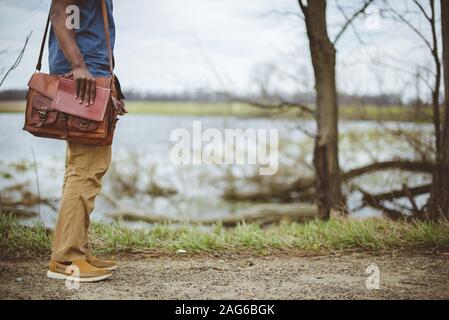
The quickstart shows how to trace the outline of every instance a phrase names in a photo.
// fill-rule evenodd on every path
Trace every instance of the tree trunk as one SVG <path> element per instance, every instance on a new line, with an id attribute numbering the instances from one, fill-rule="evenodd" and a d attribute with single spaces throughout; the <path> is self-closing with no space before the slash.
<path id="1" fill-rule="evenodd" d="M 444 109 L 445 114 L 440 137 L 437 137 L 437 144 L 436 168 L 433 176 L 432 189 L 429 204 L 429 211 L 431 219 L 437 219 L 441 217 L 449 218 L 449 148 L 449 2 L 446 0 L 441 0 L 441 20 L 442 28 L 443 50 L 444 89 L 445 95 Z"/>
<path id="2" fill-rule="evenodd" d="M 302 9 L 304 13 L 312 63 L 314 71 L 316 92 L 316 107 L 317 135 L 315 139 L 314 162 L 317 182 L 316 189 L 320 217 L 324 219 L 329 218 L 331 209 L 341 210 L 343 208 L 341 190 L 341 182 L 338 155 L 338 112 L 335 67 L 336 69 L 336 50 L 329 38 L 327 30 L 326 13 L 326 0 L 314 0 L 307 2 L 307 6 L 300 3 Z"/>

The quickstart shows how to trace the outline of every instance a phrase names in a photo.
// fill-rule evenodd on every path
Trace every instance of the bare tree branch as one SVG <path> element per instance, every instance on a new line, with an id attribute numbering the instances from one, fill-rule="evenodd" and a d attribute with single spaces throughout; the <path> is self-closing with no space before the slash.
<path id="1" fill-rule="evenodd" d="M 358 168 L 348 171 L 342 175 L 342 180 L 347 180 L 366 174 L 384 170 L 393 169 L 398 169 L 406 171 L 419 172 L 431 173 L 433 168 L 434 168 L 434 164 L 426 162 L 411 161 L 403 160 L 393 160 L 391 161 L 377 162 Z"/>
<path id="2" fill-rule="evenodd" d="M 334 39 L 333 44 L 335 45 L 342 36 L 348 27 L 351 26 L 354 21 L 357 17 L 365 12 L 368 7 L 372 4 L 374 0 L 367 0 L 362 7 L 358 10 L 350 17 L 348 17 L 344 11 L 345 10 L 340 10 L 346 18 L 346 22 L 341 29 L 337 34 L 336 38 Z M 338 1 L 337 4 L 340 9 L 341 8 L 338 4 Z M 361 40 L 360 37 L 359 40 Z"/>
<path id="3" fill-rule="evenodd" d="M 315 111 L 309 107 L 303 104 L 290 102 L 279 100 L 275 102 L 267 103 L 269 102 L 264 102 L 242 98 L 234 97 L 232 100 L 237 102 L 246 103 L 251 105 L 257 107 L 265 109 L 278 109 L 293 108 L 297 108 L 301 110 L 303 112 L 307 114 L 314 115 Z"/>
<path id="4" fill-rule="evenodd" d="M 32 30 L 27 36 L 25 40 L 25 42 L 18 56 L 15 61 L 12 65 L 6 72 L 0 82 L 0 87 L 2 86 L 7 77 L 10 73 L 11 72 L 18 67 L 22 59 L 29 40 L 31 36 L 32 32 Z"/>
<path id="5" fill-rule="evenodd" d="M 398 18 L 411 29 L 420 37 L 427 47 L 432 51 L 433 51 L 433 48 L 429 40 L 423 35 L 421 31 L 416 28 L 410 21 L 403 17 L 403 15 L 401 14 L 389 4 L 388 3 L 389 9 L 390 11 L 394 13 L 397 18 Z"/>
<path id="6" fill-rule="evenodd" d="M 306 5 L 301 1 L 303 0 L 298 0 L 298 3 L 302 12 L 305 14 L 306 14 L 308 9 Z"/>
<path id="7" fill-rule="evenodd" d="M 412 199 L 417 196 L 429 193 L 431 189 L 431 185 L 423 185 L 411 188 L 404 185 L 402 190 L 395 190 L 388 192 L 380 194 L 371 194 L 358 187 L 355 186 L 357 190 L 363 194 L 363 203 L 368 206 L 381 210 L 384 214 L 390 218 L 397 219 L 406 218 L 406 216 L 400 211 L 388 208 L 382 203 L 385 201 L 393 201 L 393 200 L 405 197 Z M 416 217 L 421 217 L 423 209 L 413 208 L 415 218 Z M 413 205 L 416 206 L 416 203 Z"/>
<path id="8" fill-rule="evenodd" d="M 419 9 L 428 21 L 431 22 L 432 19 L 431 16 L 429 16 L 425 9 L 421 4 L 421 3 L 418 2 L 420 1 L 414 0 L 413 1 L 415 4 Z"/>

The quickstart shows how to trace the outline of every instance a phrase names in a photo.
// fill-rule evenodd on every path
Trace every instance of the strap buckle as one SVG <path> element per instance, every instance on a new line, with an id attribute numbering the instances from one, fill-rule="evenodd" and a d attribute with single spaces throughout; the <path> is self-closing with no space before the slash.
<path id="1" fill-rule="evenodd" d="M 89 120 L 83 119 L 80 122 L 80 130 L 84 131 L 88 129 L 90 122 Z"/>
<path id="2" fill-rule="evenodd" d="M 45 109 L 45 111 L 40 110 L 39 112 L 38 110 L 39 117 L 41 120 L 45 120 L 47 116 L 47 112 L 48 113 Z"/>

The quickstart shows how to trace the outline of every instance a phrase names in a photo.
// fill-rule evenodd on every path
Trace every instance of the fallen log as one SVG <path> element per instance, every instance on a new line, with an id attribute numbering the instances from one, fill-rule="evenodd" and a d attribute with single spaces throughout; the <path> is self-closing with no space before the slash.
<path id="1" fill-rule="evenodd" d="M 233 97 L 232 99 L 234 102 L 245 103 L 258 108 L 266 110 L 273 110 L 280 109 L 297 108 L 302 112 L 310 115 L 314 115 L 315 111 L 307 105 L 295 102 L 283 101 L 278 96 L 277 101 L 265 102 L 254 100 L 244 99 L 237 97 Z"/>
<path id="2" fill-rule="evenodd" d="M 316 182 L 313 177 L 302 177 L 289 184 L 274 184 L 267 190 L 248 192 L 240 191 L 238 193 L 224 193 L 222 198 L 226 200 L 256 202 L 269 199 L 283 202 L 296 201 L 305 201 L 310 202 L 315 200 L 315 186 Z M 371 174 L 379 171 L 396 169 L 405 171 L 425 173 L 431 173 L 435 164 L 428 162 L 424 162 L 404 160 L 390 160 L 392 161 L 375 162 L 368 165 L 350 170 L 342 173 L 342 182 L 347 182 L 352 179 L 367 174 Z"/>
<path id="3" fill-rule="evenodd" d="M 375 162 L 368 165 L 353 169 L 342 173 L 342 181 L 345 182 L 352 179 L 366 174 L 370 174 L 378 171 L 395 169 L 405 171 L 425 173 L 431 173 L 434 167 L 434 164 L 429 162 L 412 161 L 406 160 L 390 160 L 392 161 Z M 299 179 L 284 189 L 284 191 L 289 190 L 291 191 L 294 190 L 302 192 L 315 186 L 315 179 L 309 178 L 305 178 Z"/>
<path id="4" fill-rule="evenodd" d="M 394 190 L 387 192 L 379 194 L 371 194 L 367 192 L 362 190 L 359 188 L 363 195 L 363 200 L 367 203 L 386 201 L 390 201 L 396 199 L 404 197 L 415 197 L 424 194 L 429 193 L 431 189 L 431 184 L 426 184 L 428 185 L 423 185 L 415 187 L 408 187 L 404 186 L 402 190 Z"/>
<path id="5" fill-rule="evenodd" d="M 385 201 L 390 201 L 401 198 L 406 197 L 411 201 L 412 205 L 412 212 L 414 217 L 421 217 L 423 214 L 423 208 L 419 209 L 416 204 L 413 198 L 420 195 L 424 194 L 429 193 L 431 189 L 431 185 L 423 185 L 411 188 L 405 185 L 404 184 L 402 190 L 393 190 L 389 192 L 378 194 L 371 194 L 358 187 L 355 188 L 363 194 L 362 202 L 366 205 L 374 208 L 379 210 L 386 216 L 394 220 L 403 219 L 409 220 L 410 216 L 406 215 L 402 212 L 398 210 L 388 208 L 382 203 Z"/>
<path id="6" fill-rule="evenodd" d="M 294 201 L 311 202 L 315 199 L 314 189 L 296 190 L 287 185 L 287 187 L 280 185 L 272 185 L 266 190 L 247 192 L 239 190 L 238 192 L 231 192 L 225 191 L 222 196 L 223 199 L 228 201 L 261 203 L 269 201 L 288 203 Z"/>
<path id="7" fill-rule="evenodd" d="M 342 179 L 343 181 L 347 180 L 366 174 L 384 170 L 393 169 L 397 169 L 405 171 L 418 172 L 427 173 L 431 173 L 434 166 L 434 163 L 413 161 L 401 160 L 393 160 L 391 161 L 377 162 L 358 168 L 348 171 L 342 174 Z"/>
<path id="8" fill-rule="evenodd" d="M 302 222 L 316 218 L 318 215 L 318 210 L 315 205 L 307 204 L 274 204 L 270 203 L 257 205 L 238 211 L 222 218 L 206 219 L 169 219 L 163 216 L 145 213 L 138 210 L 121 210 L 107 215 L 115 220 L 131 221 L 135 221 L 151 223 L 183 223 L 209 225 L 220 223 L 227 227 L 233 227 L 243 222 L 250 223 L 268 224 L 275 223 L 285 220 Z"/>

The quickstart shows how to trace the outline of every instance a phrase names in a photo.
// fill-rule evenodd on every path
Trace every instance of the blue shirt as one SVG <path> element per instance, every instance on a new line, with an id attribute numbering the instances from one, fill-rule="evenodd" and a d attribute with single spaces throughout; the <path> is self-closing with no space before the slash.
<path id="1" fill-rule="evenodd" d="M 107 77 L 111 76 L 109 69 L 109 60 L 106 39 L 103 22 L 101 4 L 101 0 L 78 0 L 77 3 L 80 13 L 80 29 L 73 28 L 76 34 L 76 41 L 82 55 L 85 63 L 90 73 L 95 77 Z M 50 73 L 59 75 L 70 72 L 72 68 L 60 47 L 52 28 L 51 27 L 49 37 L 49 65 Z M 106 0 L 109 28 L 111 40 L 111 46 L 113 51 L 115 39 L 115 26 L 112 13 L 113 9 L 112 0 Z"/>

